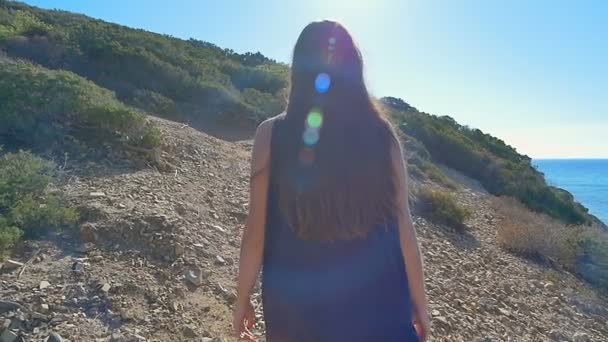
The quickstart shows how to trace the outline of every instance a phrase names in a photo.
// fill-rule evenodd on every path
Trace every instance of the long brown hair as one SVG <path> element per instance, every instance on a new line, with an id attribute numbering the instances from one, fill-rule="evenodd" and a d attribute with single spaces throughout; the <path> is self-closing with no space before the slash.
<path id="1" fill-rule="evenodd" d="M 282 213 L 300 238 L 325 241 L 363 237 L 397 215 L 397 204 L 394 172 L 392 168 L 390 148 L 397 142 L 393 129 L 371 99 L 364 82 L 362 56 L 348 31 L 341 24 L 331 21 L 321 21 L 308 24 L 300 35 L 294 48 L 291 75 L 291 90 L 283 128 L 281 146 L 276 150 L 274 173 L 277 181 L 279 205 Z"/>

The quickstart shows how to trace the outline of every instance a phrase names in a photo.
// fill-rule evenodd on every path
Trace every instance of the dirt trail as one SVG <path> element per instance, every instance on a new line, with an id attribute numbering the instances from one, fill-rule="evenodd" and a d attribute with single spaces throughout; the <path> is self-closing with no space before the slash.
<path id="1" fill-rule="evenodd" d="M 240 232 L 247 212 L 250 143 L 222 141 L 180 124 L 154 118 L 163 133 L 163 158 L 170 166 L 161 172 L 152 167 L 141 168 L 93 163 L 67 169 L 64 183 L 60 185 L 71 201 L 86 213 L 87 222 L 76 231 L 52 235 L 46 241 L 28 242 L 14 258 L 27 266 L 0 272 L 0 322 L 30 341 L 45 340 L 52 331 L 69 341 L 229 341 Z M 427 286 L 434 326 L 431 341 L 608 341 L 608 305 L 589 288 L 569 274 L 553 271 L 505 253 L 495 243 L 496 216 L 489 204 L 491 198 L 473 181 L 453 172 L 448 172 L 461 186 L 457 197 L 473 211 L 467 234 L 457 233 L 431 223 L 420 217 L 414 217 L 426 263 Z M 7 301 L 24 305 L 21 310 L 7 309 Z M 262 341 L 263 322 L 255 330 Z M 253 299 L 259 304 L 259 293 Z"/>

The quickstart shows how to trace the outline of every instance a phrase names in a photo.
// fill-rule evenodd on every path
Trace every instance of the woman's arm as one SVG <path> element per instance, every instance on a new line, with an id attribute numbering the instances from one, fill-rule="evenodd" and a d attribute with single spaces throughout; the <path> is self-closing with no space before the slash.
<path id="1" fill-rule="evenodd" d="M 270 147 L 272 132 L 272 120 L 267 120 L 258 127 L 254 140 L 251 165 L 249 213 L 242 238 L 239 265 L 239 270 L 237 286 L 237 301 L 234 322 L 237 333 L 243 333 L 243 319 L 247 320 L 249 326 L 253 325 L 253 313 L 250 307 L 250 294 L 254 286 L 262 264 L 263 259 L 267 201 L 270 167 Z"/>
<path id="2" fill-rule="evenodd" d="M 243 234 L 242 239 L 239 266 L 239 272 L 237 290 L 237 295 L 240 302 L 249 300 L 250 293 L 254 285 L 261 267 L 264 247 L 267 199 L 270 165 L 270 146 L 272 127 L 272 121 L 265 121 L 257 129 L 254 141 L 251 164 L 250 191 L 249 212 Z"/>
<path id="3" fill-rule="evenodd" d="M 409 284 L 416 323 L 423 340 L 429 335 L 429 325 L 428 312 L 424 283 L 423 265 L 415 230 L 411 217 L 408 199 L 408 190 L 407 175 L 400 145 L 397 143 L 392 149 L 391 154 L 397 182 L 397 192 L 399 208 L 399 221 L 400 241 Z"/>

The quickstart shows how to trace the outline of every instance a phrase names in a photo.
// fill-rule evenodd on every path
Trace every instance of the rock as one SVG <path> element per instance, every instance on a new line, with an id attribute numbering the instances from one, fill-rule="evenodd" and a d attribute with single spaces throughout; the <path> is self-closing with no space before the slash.
<path id="1" fill-rule="evenodd" d="M 437 310 L 433 310 L 431 313 L 432 316 L 439 316 L 440 314 L 441 313 Z"/>
<path id="2" fill-rule="evenodd" d="M 99 255 L 95 255 L 91 257 L 91 261 L 96 262 L 100 262 L 104 259 L 103 256 Z"/>
<path id="3" fill-rule="evenodd" d="M 449 322 L 446 317 L 442 316 L 437 316 L 432 319 L 435 320 L 440 323 L 440 325 L 444 326 L 445 327 L 451 328 L 451 324 Z"/>
<path id="4" fill-rule="evenodd" d="M 226 263 L 226 261 L 219 255 L 217 255 L 216 258 L 215 263 L 219 265 L 225 265 Z"/>
<path id="5" fill-rule="evenodd" d="M 550 282 L 548 282 L 543 285 L 544 289 L 549 290 L 553 290 L 555 289 L 555 285 L 554 283 L 549 281 Z"/>
<path id="6" fill-rule="evenodd" d="M 63 340 L 61 336 L 58 334 L 53 332 L 47 337 L 46 342 L 63 342 Z"/>
<path id="7" fill-rule="evenodd" d="M 226 231 L 225 229 L 218 225 L 211 225 L 211 227 L 222 233 L 225 233 Z"/>
<path id="8" fill-rule="evenodd" d="M 0 342 L 13 342 L 17 339 L 17 335 L 13 332 L 10 330 L 6 329 L 0 336 Z"/>
<path id="9" fill-rule="evenodd" d="M 239 222 L 243 222 L 247 219 L 248 215 L 246 212 L 238 211 L 233 211 L 229 212 L 231 216 L 238 220 Z"/>
<path id="10" fill-rule="evenodd" d="M 87 223 L 82 224 L 80 228 L 80 237 L 83 242 L 96 242 L 98 238 L 97 231 L 97 229 L 95 225 L 87 222 Z"/>
<path id="11" fill-rule="evenodd" d="M 31 317 L 33 320 L 46 321 L 48 320 L 48 317 L 45 315 L 41 313 L 37 312 L 31 312 Z"/>
<path id="12" fill-rule="evenodd" d="M 39 254 L 41 255 L 36 256 L 33 260 L 34 263 L 38 263 L 42 262 L 45 258 L 46 256 L 43 254 Z"/>
<path id="13" fill-rule="evenodd" d="M 185 276 L 187 281 L 193 285 L 198 287 L 202 285 L 204 281 L 203 276 L 203 270 L 199 267 L 194 267 L 186 271 Z"/>
<path id="14" fill-rule="evenodd" d="M 99 198 L 104 197 L 107 195 L 103 192 L 90 192 L 89 195 L 89 197 L 94 198 Z"/>
<path id="15" fill-rule="evenodd" d="M 2 265 L 2 270 L 6 270 L 9 271 L 17 269 L 23 267 L 24 265 L 23 263 L 9 259 Z"/>
<path id="16" fill-rule="evenodd" d="M 196 338 L 198 335 L 197 329 L 196 325 L 192 324 L 187 324 L 182 327 L 182 332 L 185 337 L 190 338 Z"/>
<path id="17" fill-rule="evenodd" d="M 548 336 L 550 338 L 555 341 L 564 341 L 568 340 L 568 338 L 566 334 L 562 331 L 558 329 L 553 329 L 549 331 Z"/>
<path id="18" fill-rule="evenodd" d="M 181 256 L 185 253 L 185 249 L 183 245 L 179 244 L 176 244 L 174 247 L 174 253 L 176 257 L 180 257 Z"/>
<path id="19" fill-rule="evenodd" d="M 511 316 L 511 312 L 508 310 L 501 308 L 498 309 L 498 310 L 502 315 L 507 316 Z"/>
<path id="20" fill-rule="evenodd" d="M 78 275 L 80 275 L 84 274 L 85 270 L 85 268 L 84 263 L 80 261 L 77 261 L 73 263 L 72 268 L 73 272 Z"/>
<path id="21" fill-rule="evenodd" d="M 41 304 L 40 309 L 41 312 L 44 313 L 48 313 L 49 309 L 49 305 L 44 303 L 45 304 Z"/>
<path id="22" fill-rule="evenodd" d="M 100 291 L 104 293 L 108 293 L 110 291 L 111 287 L 112 286 L 108 283 L 103 283 L 105 284 L 102 284 L 99 288 Z"/>
<path id="23" fill-rule="evenodd" d="M 116 331 L 111 333 L 110 342 L 121 342 L 125 341 L 125 338 L 120 332 Z"/>
<path id="24" fill-rule="evenodd" d="M 234 304 L 236 303 L 238 298 L 235 292 L 231 291 L 225 291 L 224 293 L 224 297 L 229 304 Z"/>
<path id="25" fill-rule="evenodd" d="M 577 332 L 573 335 L 572 340 L 574 342 L 586 342 L 591 341 L 590 337 L 586 333 L 582 332 Z"/>
<path id="26" fill-rule="evenodd" d="M 93 250 L 95 246 L 94 245 L 93 243 L 89 242 L 85 242 L 77 247 L 75 250 L 76 252 L 83 253 L 87 253 Z"/>
<path id="27" fill-rule="evenodd" d="M 47 281 L 41 281 L 39 285 L 39 288 L 40 290 L 45 289 L 49 287 L 50 287 L 51 284 Z"/>
<path id="28" fill-rule="evenodd" d="M 122 311 L 120 315 L 123 320 L 125 321 L 129 321 L 133 319 L 134 317 L 132 313 L 128 311 Z"/>

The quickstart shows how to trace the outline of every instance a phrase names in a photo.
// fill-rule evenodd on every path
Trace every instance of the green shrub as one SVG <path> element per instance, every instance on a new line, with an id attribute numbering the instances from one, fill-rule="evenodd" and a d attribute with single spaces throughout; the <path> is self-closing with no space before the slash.
<path id="1" fill-rule="evenodd" d="M 427 179 L 431 180 L 440 185 L 442 185 L 450 189 L 454 190 L 458 188 L 458 185 L 444 174 L 438 167 L 428 160 L 421 158 L 417 153 L 413 153 L 408 159 L 408 169 L 413 176 L 422 180 Z"/>
<path id="2" fill-rule="evenodd" d="M 24 231 L 24 235 L 29 238 L 36 238 L 45 234 L 48 230 L 74 223 L 78 220 L 78 214 L 74 209 L 64 207 L 60 200 L 54 196 L 48 195 L 44 197 L 36 197 L 30 193 L 21 198 L 14 204 L 9 213 L 13 223 Z"/>
<path id="3" fill-rule="evenodd" d="M 35 150 L 70 149 L 71 145 L 85 144 L 94 149 L 107 143 L 125 143 L 150 148 L 156 146 L 157 140 L 150 138 L 158 134 L 152 126 L 148 124 L 142 114 L 118 101 L 112 92 L 102 88 L 70 72 L 49 70 L 28 63 L 0 57 L 0 101 L 3 105 L 0 109 L 0 143 L 13 148 L 26 148 Z"/>
<path id="4" fill-rule="evenodd" d="M 61 197 L 48 191 L 49 184 L 53 180 L 55 168 L 53 164 L 38 157 L 28 152 L 21 151 L 17 153 L 7 153 L 0 156 L 0 251 L 4 251 L 10 248 L 22 235 L 29 238 L 39 237 L 51 229 L 56 229 L 62 226 L 76 222 L 78 218 L 77 212 L 73 209 L 66 207 Z"/>
<path id="5" fill-rule="evenodd" d="M 262 118 L 274 116 L 280 113 L 284 110 L 286 106 L 286 102 L 282 101 L 278 98 L 266 93 L 261 92 L 253 88 L 245 88 L 241 93 L 243 100 L 246 104 L 250 105 L 258 110 L 260 118 L 259 117 L 260 122 Z"/>
<path id="6" fill-rule="evenodd" d="M 133 94 L 131 98 L 131 104 L 136 107 L 156 115 L 169 118 L 174 118 L 178 112 L 174 101 L 156 92 L 148 90 L 137 89 Z"/>
<path id="7" fill-rule="evenodd" d="M 462 231 L 465 227 L 464 221 L 471 215 L 469 210 L 458 203 L 456 198 L 450 193 L 441 190 L 424 187 L 417 193 L 417 197 L 415 203 L 415 209 L 417 210 L 424 216 L 435 222 L 442 223 Z"/>
<path id="8" fill-rule="evenodd" d="M 2 213 L 8 208 L 12 208 L 14 204 L 24 196 L 30 194 L 36 196 L 42 196 L 45 190 L 51 181 L 54 169 L 52 163 L 35 156 L 29 152 L 21 152 L 17 153 L 6 153 L 0 157 L 0 206 L 3 210 Z"/>
<path id="9" fill-rule="evenodd" d="M 288 84 L 289 67 L 267 58 L 259 53 L 238 54 L 231 50 L 219 48 L 213 44 L 192 39 L 186 41 L 168 36 L 129 28 L 62 11 L 52 11 L 40 9 L 16 2 L 0 2 L 0 49 L 13 58 L 26 59 L 50 69 L 66 69 L 116 93 L 120 100 L 155 114 L 175 119 L 196 120 L 201 115 L 222 113 L 218 116 L 211 116 L 215 121 L 230 122 L 264 118 L 274 112 L 275 102 L 281 102 L 281 92 Z M 241 91 L 248 88 L 255 89 L 262 95 L 259 108 L 247 101 Z M 222 118 L 223 113 L 230 118 Z"/>
<path id="10" fill-rule="evenodd" d="M 23 231 L 16 227 L 9 224 L 7 220 L 0 215 L 0 258 L 4 257 L 13 245 L 20 239 L 23 234 Z"/>

